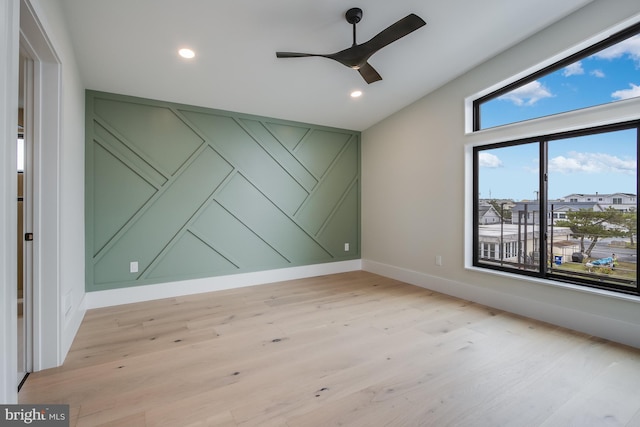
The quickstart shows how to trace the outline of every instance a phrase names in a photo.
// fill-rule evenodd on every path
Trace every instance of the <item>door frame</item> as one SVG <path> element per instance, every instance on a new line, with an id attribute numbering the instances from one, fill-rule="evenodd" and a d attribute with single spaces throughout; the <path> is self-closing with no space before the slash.
<path id="1" fill-rule="evenodd" d="M 38 17 L 30 0 L 20 0 L 20 48 L 33 60 L 33 85 L 32 114 L 30 126 L 32 133 L 32 210 L 33 214 L 32 269 L 32 350 L 33 371 L 37 371 L 61 365 L 63 361 L 62 334 L 60 262 L 60 167 L 62 92 L 61 63 Z"/>
<path id="2" fill-rule="evenodd" d="M 17 145 L 14 141 L 18 119 L 19 18 L 20 7 L 19 0 L 7 0 L 0 3 L 0 40 L 0 56 L 4 64 L 0 69 L 0 162 L 0 226 L 5 236 L 15 235 L 17 228 L 17 212 L 15 200 L 17 199 L 17 173 L 14 173 L 17 156 Z M 17 249 L 14 239 L 6 238 L 0 244 L 0 318 L 0 376 L 3 380 L 0 384 L 0 402 L 12 404 L 17 402 L 17 390 L 16 385 L 17 371 Z"/>
<path id="3" fill-rule="evenodd" d="M 29 51 L 34 63 L 33 160 L 35 164 L 33 182 L 35 197 L 33 201 L 34 228 L 33 263 L 33 367 L 36 371 L 60 365 L 63 361 L 62 336 L 60 261 L 60 165 L 62 93 L 61 86 L 61 63 L 47 36 L 30 0 L 2 0 L 0 4 L 0 54 L 3 64 L 0 69 L 0 225 L 5 236 L 15 235 L 17 228 L 17 176 L 16 169 L 17 149 L 15 141 L 18 116 L 19 64 L 19 50 L 21 46 Z M 0 403 L 17 403 L 17 251 L 15 239 L 4 239 L 0 244 L 0 363 Z"/>

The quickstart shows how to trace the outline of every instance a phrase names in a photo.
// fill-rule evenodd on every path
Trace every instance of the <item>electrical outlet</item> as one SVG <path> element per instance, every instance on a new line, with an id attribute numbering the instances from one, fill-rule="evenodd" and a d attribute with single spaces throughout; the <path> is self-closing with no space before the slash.
<path id="1" fill-rule="evenodd" d="M 437 255 L 435 258 L 435 264 L 438 266 L 442 266 L 442 257 L 441 255 Z"/>
<path id="2" fill-rule="evenodd" d="M 131 262 L 130 263 L 130 273 L 137 273 L 139 268 L 138 263 L 137 261 L 133 261 Z"/>
<path id="3" fill-rule="evenodd" d="M 344 251 L 347 252 L 350 250 L 350 244 L 348 243 L 344 243 Z"/>

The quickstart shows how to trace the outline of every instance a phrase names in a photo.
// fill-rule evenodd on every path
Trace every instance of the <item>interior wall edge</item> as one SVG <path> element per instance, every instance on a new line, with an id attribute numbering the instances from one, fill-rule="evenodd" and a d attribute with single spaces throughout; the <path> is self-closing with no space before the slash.
<path id="1" fill-rule="evenodd" d="M 17 149 L 16 144 L 16 127 L 18 116 L 19 4 L 18 0 L 0 1 L 0 54 L 3 64 L 0 68 L 0 154 L 0 222 L 4 236 L 14 236 L 17 229 L 17 211 L 16 206 L 17 184 L 17 175 L 14 168 Z M 0 242 L 0 352 L 0 402 L 10 404 L 17 403 L 17 285 L 17 257 L 14 238 L 3 238 Z"/>
<path id="2" fill-rule="evenodd" d="M 223 276 L 217 276 L 199 279 L 171 282 L 126 288 L 89 292 L 85 295 L 85 309 L 92 309 L 182 296 L 267 284 L 282 281 L 292 280 L 361 270 L 361 260 L 352 260 L 295 267 Z"/>
<path id="3" fill-rule="evenodd" d="M 510 313 L 530 318 L 634 347 L 640 348 L 640 323 L 635 322 L 620 318 L 612 318 L 581 310 L 577 306 L 571 307 L 561 306 L 515 295 L 496 291 L 479 285 L 473 285 L 424 273 L 369 260 L 362 259 L 362 270 L 401 281 L 430 290 L 509 312 Z"/>

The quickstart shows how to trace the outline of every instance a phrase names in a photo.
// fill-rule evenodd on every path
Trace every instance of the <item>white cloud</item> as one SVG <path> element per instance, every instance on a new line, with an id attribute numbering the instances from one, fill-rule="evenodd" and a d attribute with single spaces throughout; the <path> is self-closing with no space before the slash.
<path id="1" fill-rule="evenodd" d="M 636 160 L 625 160 L 609 154 L 603 153 L 589 153 L 569 152 L 568 157 L 562 156 L 558 156 L 549 160 L 549 172 L 557 172 L 565 174 L 574 173 L 614 173 L 635 175 L 637 166 Z"/>
<path id="2" fill-rule="evenodd" d="M 636 61 L 636 65 L 640 67 L 640 35 L 636 35 L 593 55 L 594 57 L 602 59 L 614 59 L 619 58 L 625 55 L 629 55 L 632 59 Z"/>
<path id="3" fill-rule="evenodd" d="M 552 93 L 541 83 L 536 80 L 518 88 L 499 97 L 498 99 L 508 100 L 519 106 L 526 105 L 530 106 L 535 104 L 539 100 L 544 98 L 553 97 Z"/>
<path id="4" fill-rule="evenodd" d="M 591 75 L 598 78 L 602 78 L 606 77 L 605 73 L 601 70 L 597 69 L 592 71 L 591 70 L 590 75 Z"/>
<path id="5" fill-rule="evenodd" d="M 479 166 L 489 168 L 498 168 L 503 166 L 502 161 L 495 155 L 488 153 L 482 151 L 479 155 Z"/>
<path id="6" fill-rule="evenodd" d="M 580 75 L 584 74 L 584 69 L 583 69 L 581 61 L 579 61 L 572 64 L 571 64 L 563 69 L 563 74 L 566 78 L 567 77 L 575 75 Z"/>
<path id="7" fill-rule="evenodd" d="M 640 86 L 630 83 L 631 89 L 625 89 L 616 91 L 611 94 L 612 98 L 622 100 L 631 98 L 640 97 Z"/>
<path id="8" fill-rule="evenodd" d="M 537 158 L 534 158 L 530 159 L 530 165 L 525 165 L 521 168 L 525 171 L 529 173 L 535 174 L 539 174 L 540 167 L 539 166 L 539 158 L 535 157 Z"/>

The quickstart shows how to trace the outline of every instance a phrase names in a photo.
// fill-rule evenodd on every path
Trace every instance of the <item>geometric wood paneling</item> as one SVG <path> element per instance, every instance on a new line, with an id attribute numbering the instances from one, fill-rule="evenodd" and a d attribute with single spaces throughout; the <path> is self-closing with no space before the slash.
<path id="1" fill-rule="evenodd" d="M 86 187 L 87 291 L 99 290 L 360 258 L 360 132 L 336 129 L 93 91 L 86 91 Z M 129 267 L 131 261 L 138 261 L 139 271 L 131 274 Z M 350 250 L 344 251 L 344 243 L 349 243 Z"/>

